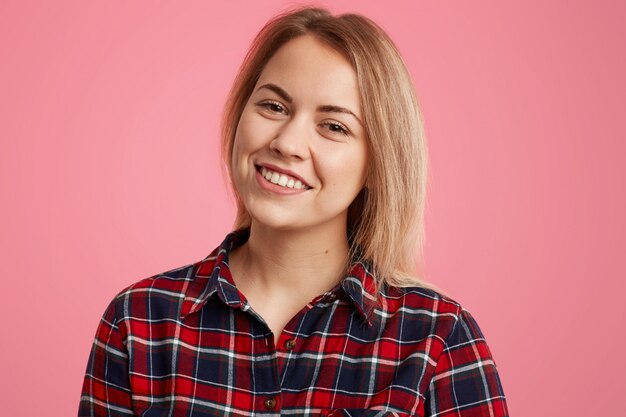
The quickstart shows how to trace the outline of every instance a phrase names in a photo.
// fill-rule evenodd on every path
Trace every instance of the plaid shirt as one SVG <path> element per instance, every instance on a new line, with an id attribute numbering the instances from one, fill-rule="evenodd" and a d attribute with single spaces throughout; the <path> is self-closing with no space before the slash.
<path id="1" fill-rule="evenodd" d="M 89 359 L 79 407 L 79 416 L 279 416 L 401 416 L 508 416 L 504 395 L 491 353 L 478 326 L 470 314 L 457 303 L 429 289 L 382 286 L 378 295 L 374 295 L 371 268 L 367 262 L 355 262 L 346 277 L 333 289 L 313 299 L 286 325 L 276 346 L 274 336 L 235 285 L 228 266 L 228 252 L 248 239 L 247 231 L 230 233 L 220 247 L 202 261 L 142 280 L 122 291 L 109 305 L 99 325 Z"/>

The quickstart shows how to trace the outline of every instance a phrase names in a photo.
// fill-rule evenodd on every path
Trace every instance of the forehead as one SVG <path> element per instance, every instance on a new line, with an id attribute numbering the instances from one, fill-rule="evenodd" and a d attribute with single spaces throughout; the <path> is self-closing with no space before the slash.
<path id="1" fill-rule="evenodd" d="M 280 47 L 266 65 L 262 72 L 256 86 L 268 83 L 276 83 L 296 99 L 321 101 L 325 104 L 334 104 L 351 105 L 358 112 L 360 105 L 358 86 L 356 73 L 351 64 L 342 54 L 325 43 L 310 35 L 304 35 L 290 41 Z"/>

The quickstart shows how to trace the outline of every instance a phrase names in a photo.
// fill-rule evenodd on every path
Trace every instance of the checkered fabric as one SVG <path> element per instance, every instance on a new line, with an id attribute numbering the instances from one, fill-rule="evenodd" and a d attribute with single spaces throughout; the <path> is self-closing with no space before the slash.
<path id="1" fill-rule="evenodd" d="M 430 289 L 382 286 L 376 296 L 369 262 L 355 262 L 346 277 L 333 289 L 313 299 L 287 324 L 276 346 L 272 333 L 235 285 L 228 266 L 228 252 L 248 239 L 249 230 L 230 233 L 221 245 L 202 261 L 139 281 L 117 295 L 106 310 L 98 328 L 88 363 L 79 406 L 79 416 L 139 416 L 148 417 L 253 416 L 266 417 L 283 415 L 303 417 L 380 416 L 508 416 L 508 411 L 496 367 L 482 333 L 472 316 L 456 302 Z"/>

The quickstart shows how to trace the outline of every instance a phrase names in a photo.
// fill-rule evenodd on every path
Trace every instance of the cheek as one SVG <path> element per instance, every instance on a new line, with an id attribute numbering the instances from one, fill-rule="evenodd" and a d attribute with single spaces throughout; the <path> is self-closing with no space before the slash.
<path id="1" fill-rule="evenodd" d="M 361 148 L 351 148 L 341 151 L 343 152 L 331 151 L 327 152 L 328 157 L 322 159 L 317 166 L 323 181 L 329 186 L 336 188 L 340 188 L 346 191 L 357 192 L 363 187 L 366 175 L 367 154 Z"/>
<path id="2" fill-rule="evenodd" d="M 236 134 L 234 139 L 231 159 L 230 164 L 231 162 L 231 169 L 234 175 L 236 176 L 238 171 L 241 152 L 241 145 L 240 147 L 241 140 L 238 134 Z"/>
<path id="3" fill-rule="evenodd" d="M 267 126 L 263 124 L 263 119 L 258 115 L 249 111 L 244 111 L 238 124 L 235 139 L 235 143 L 236 149 L 239 154 L 247 154 L 255 151 L 263 147 L 266 139 L 262 133 L 268 131 Z"/>
<path id="4" fill-rule="evenodd" d="M 243 184 L 244 179 L 246 178 L 249 172 L 249 164 L 248 164 L 251 152 L 246 136 L 242 131 L 238 130 L 234 140 L 231 161 L 231 167 L 232 179 L 237 187 Z"/>
<path id="5" fill-rule="evenodd" d="M 233 166 L 237 166 L 236 164 L 241 161 L 242 157 L 249 153 L 253 146 L 254 136 L 250 134 L 255 130 L 250 125 L 250 117 L 244 112 L 241 117 L 236 130 L 233 146 L 232 159 Z"/>

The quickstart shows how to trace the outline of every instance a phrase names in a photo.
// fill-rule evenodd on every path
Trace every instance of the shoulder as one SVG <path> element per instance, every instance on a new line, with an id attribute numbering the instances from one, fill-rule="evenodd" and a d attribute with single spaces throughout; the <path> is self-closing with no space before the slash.
<path id="1" fill-rule="evenodd" d="M 482 334 L 471 314 L 456 300 L 433 289 L 422 287 L 386 287 L 381 294 L 381 314 L 389 318 L 399 318 L 404 323 L 402 328 L 416 332 L 416 337 L 434 337 L 447 345 L 452 335 L 458 334 L 458 326 L 466 329 L 465 333 L 470 337 L 482 337 Z"/>
<path id="2" fill-rule="evenodd" d="M 128 286 L 122 290 L 116 295 L 116 299 L 125 299 L 140 296 L 145 296 L 145 294 L 165 293 L 175 297 L 183 293 L 185 285 L 193 280 L 199 263 L 194 263 L 166 271 L 140 280 Z"/>
<path id="3" fill-rule="evenodd" d="M 199 270 L 207 263 L 208 259 L 205 260 L 175 268 L 140 280 L 124 288 L 115 295 L 109 307 L 113 310 L 118 321 L 124 321 L 130 319 L 140 319 L 157 316 L 174 318 L 178 316 L 181 305 L 191 284 L 196 280 Z"/>
<path id="4" fill-rule="evenodd" d="M 386 286 L 381 293 L 381 299 L 383 306 L 392 314 L 403 313 L 415 314 L 419 313 L 439 317 L 458 317 L 463 309 L 460 303 L 436 290 L 424 287 L 400 287 Z"/>

